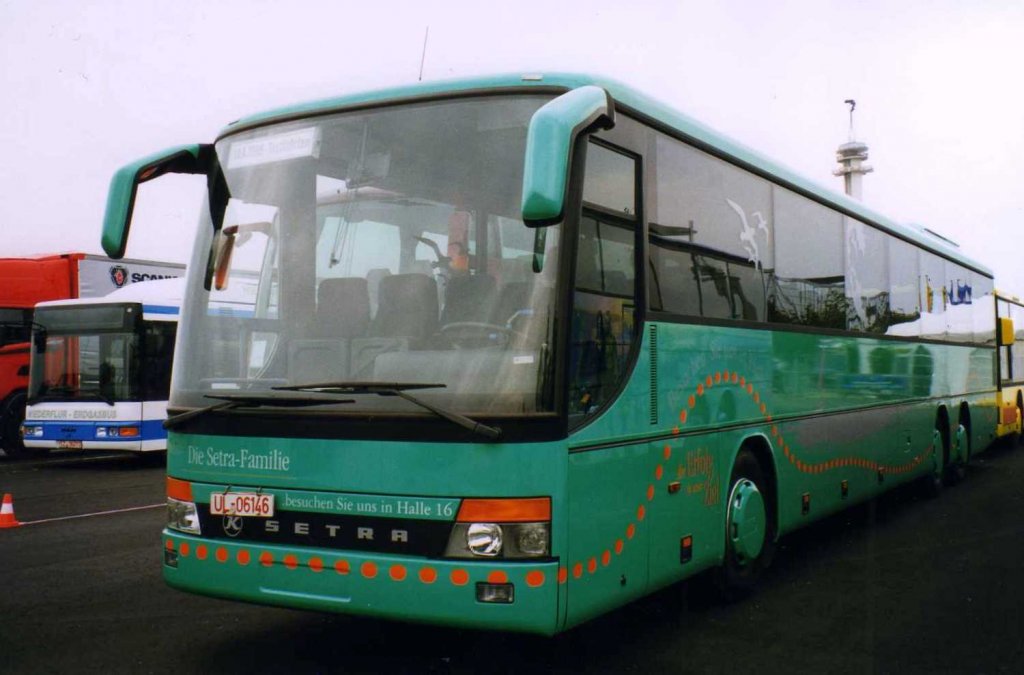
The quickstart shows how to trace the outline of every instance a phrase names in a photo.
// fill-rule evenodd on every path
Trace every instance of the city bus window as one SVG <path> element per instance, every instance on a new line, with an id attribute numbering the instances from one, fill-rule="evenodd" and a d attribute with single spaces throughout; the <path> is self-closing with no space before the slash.
<path id="1" fill-rule="evenodd" d="M 920 336 L 927 338 L 941 340 L 947 336 L 946 315 L 949 298 L 945 280 L 945 260 L 929 252 L 920 251 L 920 274 L 919 289 L 921 296 L 922 315 Z"/>
<path id="2" fill-rule="evenodd" d="M 991 321 L 994 309 L 995 295 L 994 285 L 992 279 L 976 272 L 970 271 L 972 293 L 972 307 L 971 312 L 973 341 L 979 344 L 996 345 L 995 327 Z"/>
<path id="3" fill-rule="evenodd" d="M 921 313 L 918 289 L 919 265 L 917 250 L 910 243 L 889 237 L 889 324 L 886 329 L 887 335 L 915 336 L 919 334 Z"/>
<path id="4" fill-rule="evenodd" d="M 571 335 L 569 413 L 592 413 L 613 396 L 623 377 L 634 335 L 635 311 L 635 248 L 636 226 L 631 222 L 635 217 L 635 210 L 628 207 L 623 199 L 636 199 L 632 192 L 622 190 L 616 195 L 612 183 L 636 185 L 636 160 L 591 142 L 588 154 L 584 187 L 584 213 L 581 219 L 576 258 L 576 287 Z M 587 194 L 601 200 L 593 205 L 621 214 L 622 218 L 604 215 L 593 209 Z M 594 166 L 594 183 L 590 177 Z M 605 198 L 614 195 L 614 201 Z"/>
<path id="5" fill-rule="evenodd" d="M 775 188 L 774 210 L 775 232 L 775 279 L 769 303 L 768 321 L 843 330 L 847 328 L 848 304 L 844 289 L 843 235 L 842 216 L 826 207 L 781 188 Z"/>
<path id="6" fill-rule="evenodd" d="M 631 219 L 636 218 L 636 168 L 634 159 L 593 142 L 589 144 L 586 165 L 586 175 L 583 198 L 585 202 Z"/>
<path id="7" fill-rule="evenodd" d="M 845 219 L 845 287 L 847 306 L 847 328 L 853 331 L 877 333 L 885 333 L 888 326 L 890 312 L 887 255 L 887 248 L 890 238 L 880 231 L 852 218 Z"/>
<path id="8" fill-rule="evenodd" d="M 652 309 L 679 314 L 712 318 L 763 321 L 765 317 L 765 300 L 774 262 L 769 183 L 665 135 L 657 135 L 654 192 L 651 196 L 649 269 Z"/>

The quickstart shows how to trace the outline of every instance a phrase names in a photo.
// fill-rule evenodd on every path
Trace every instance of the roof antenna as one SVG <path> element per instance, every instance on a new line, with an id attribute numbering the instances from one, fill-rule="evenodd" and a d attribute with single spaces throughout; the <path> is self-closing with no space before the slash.
<path id="1" fill-rule="evenodd" d="M 855 139 L 854 131 L 853 118 L 853 114 L 856 107 L 856 101 L 853 99 L 847 99 L 843 102 L 850 106 L 849 115 L 850 122 L 849 125 L 849 140 L 852 141 Z"/>
<path id="2" fill-rule="evenodd" d="M 427 43 L 429 35 L 429 24 L 426 28 L 421 59 L 421 62 L 419 74 L 419 81 L 422 81 L 425 58 L 427 47 Z"/>

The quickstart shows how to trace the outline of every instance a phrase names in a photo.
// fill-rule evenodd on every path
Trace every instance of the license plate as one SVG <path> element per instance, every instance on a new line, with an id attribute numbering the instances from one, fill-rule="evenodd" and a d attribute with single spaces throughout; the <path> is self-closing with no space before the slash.
<path id="1" fill-rule="evenodd" d="M 228 515 L 254 517 L 272 517 L 274 513 L 274 496 L 269 494 L 245 493 L 211 493 L 210 510 L 211 514 L 218 515 Z"/>
<path id="2" fill-rule="evenodd" d="M 57 440 L 57 447 L 60 449 L 83 449 L 83 441 L 79 440 Z"/>

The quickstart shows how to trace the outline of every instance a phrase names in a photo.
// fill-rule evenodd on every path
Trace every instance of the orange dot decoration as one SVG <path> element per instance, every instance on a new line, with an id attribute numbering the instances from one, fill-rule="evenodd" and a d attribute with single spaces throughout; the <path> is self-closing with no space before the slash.
<path id="1" fill-rule="evenodd" d="M 169 539 L 168 538 L 165 545 L 167 550 L 169 551 L 173 551 L 175 547 L 173 541 Z"/>
<path id="2" fill-rule="evenodd" d="M 378 573 L 377 565 L 371 561 L 365 561 L 360 567 L 360 572 L 364 578 L 371 579 L 375 578 Z"/>
<path id="3" fill-rule="evenodd" d="M 347 575 L 351 572 L 349 562 L 343 559 L 335 560 L 334 569 L 338 574 L 343 575 Z"/>
<path id="4" fill-rule="evenodd" d="M 647 497 L 648 501 L 654 500 L 653 499 L 655 495 L 655 489 L 653 484 L 652 484 L 648 486 L 647 491 Z"/>
<path id="5" fill-rule="evenodd" d="M 228 559 L 229 555 L 227 549 L 223 547 L 218 547 L 215 552 L 215 557 L 217 561 L 221 563 L 225 563 Z"/>
<path id="6" fill-rule="evenodd" d="M 308 563 L 309 568 L 314 572 L 318 573 L 323 571 L 324 567 L 324 563 L 322 559 L 318 557 L 312 557 Z"/>
<path id="7" fill-rule="evenodd" d="M 611 558 L 611 553 L 609 550 L 605 550 L 602 554 L 601 558 L 601 562 L 603 566 L 609 566 Z"/>
<path id="8" fill-rule="evenodd" d="M 406 569 L 403 565 L 395 564 L 389 568 L 389 575 L 392 580 L 398 582 L 405 580 L 407 573 Z"/>
<path id="9" fill-rule="evenodd" d="M 496 570 L 489 573 L 487 579 L 488 583 L 495 584 L 504 584 L 508 582 L 508 576 L 504 571 Z"/>
<path id="10" fill-rule="evenodd" d="M 469 573 L 462 569 L 454 569 L 450 575 L 450 579 L 453 584 L 457 586 L 463 586 L 467 584 L 469 580 Z"/>
<path id="11" fill-rule="evenodd" d="M 659 464 L 656 468 L 655 471 L 655 476 L 657 480 L 661 480 L 663 476 L 664 472 L 664 470 L 663 466 Z"/>
<path id="12" fill-rule="evenodd" d="M 640 505 L 637 509 L 637 520 L 642 521 L 646 514 L 646 510 L 644 506 Z"/>
<path id="13" fill-rule="evenodd" d="M 577 579 L 581 577 L 583 573 L 583 567 L 581 563 L 576 563 L 573 567 L 573 577 Z"/>
<path id="14" fill-rule="evenodd" d="M 542 586 L 545 580 L 545 576 L 543 572 L 538 570 L 534 570 L 527 573 L 526 578 L 526 583 L 528 587 L 535 588 Z"/>
<path id="15" fill-rule="evenodd" d="M 686 410 L 681 410 L 679 416 L 680 425 L 681 424 L 685 424 L 687 419 L 687 414 Z"/>
<path id="16" fill-rule="evenodd" d="M 630 541 L 634 537 L 635 533 L 635 525 L 631 523 L 627 527 L 626 532 L 626 536 Z"/>
<path id="17" fill-rule="evenodd" d="M 187 557 L 190 552 L 190 547 L 188 542 L 182 542 L 179 547 L 179 554 L 183 557 Z"/>
<path id="18" fill-rule="evenodd" d="M 624 543 L 622 539 L 617 539 L 614 545 L 614 549 L 616 554 L 621 554 L 624 547 Z"/>
<path id="19" fill-rule="evenodd" d="M 436 570 L 430 567 L 425 567 L 420 569 L 418 575 L 421 582 L 425 584 L 433 584 L 437 578 L 437 574 Z"/>
<path id="20" fill-rule="evenodd" d="M 200 560 L 206 560 L 208 553 L 207 545 L 201 544 L 196 547 L 196 557 Z"/>
<path id="21" fill-rule="evenodd" d="M 592 574 L 596 572 L 597 566 L 597 561 L 595 557 L 592 557 L 588 560 L 587 567 L 588 572 Z"/>
<path id="22" fill-rule="evenodd" d="M 671 457 L 672 453 L 671 447 L 669 445 L 665 445 L 663 455 L 665 460 L 667 461 Z"/>
<path id="23" fill-rule="evenodd" d="M 297 568 L 298 564 L 298 559 L 296 555 L 292 554 L 288 554 L 283 557 L 283 562 L 286 567 L 293 570 Z"/>
<path id="24" fill-rule="evenodd" d="M 260 564 L 265 567 L 270 567 L 273 563 L 273 557 L 271 553 L 265 551 L 260 554 L 259 559 Z"/>
<path id="25" fill-rule="evenodd" d="M 242 549 L 237 552 L 236 557 L 237 563 L 243 566 L 248 565 L 251 561 L 251 555 L 249 551 L 245 549 Z"/>
<path id="26" fill-rule="evenodd" d="M 559 567 L 557 578 L 558 584 L 565 584 L 568 579 L 568 569 L 565 567 Z"/>

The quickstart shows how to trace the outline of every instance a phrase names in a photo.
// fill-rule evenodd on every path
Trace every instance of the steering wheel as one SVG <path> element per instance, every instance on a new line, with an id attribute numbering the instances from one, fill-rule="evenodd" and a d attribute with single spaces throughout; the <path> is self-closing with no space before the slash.
<path id="1" fill-rule="evenodd" d="M 453 322 L 440 327 L 440 334 L 456 349 L 485 348 L 508 348 L 515 337 L 521 337 L 520 333 L 508 327 L 482 322 Z"/>

